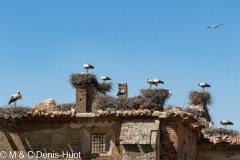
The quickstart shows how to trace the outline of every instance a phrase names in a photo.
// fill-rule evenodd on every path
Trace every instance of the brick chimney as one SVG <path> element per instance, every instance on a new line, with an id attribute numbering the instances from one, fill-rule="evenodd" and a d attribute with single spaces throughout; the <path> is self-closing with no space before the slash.
<path id="1" fill-rule="evenodd" d="M 128 90 L 127 83 L 118 83 L 118 93 L 121 93 L 117 96 L 120 98 L 127 98 L 128 94 Z"/>
<path id="2" fill-rule="evenodd" d="M 88 83 L 84 86 L 82 86 L 76 89 L 76 109 L 77 113 L 88 113 L 92 111 L 92 103 L 94 95 L 95 94 L 94 87 L 91 83 Z"/>

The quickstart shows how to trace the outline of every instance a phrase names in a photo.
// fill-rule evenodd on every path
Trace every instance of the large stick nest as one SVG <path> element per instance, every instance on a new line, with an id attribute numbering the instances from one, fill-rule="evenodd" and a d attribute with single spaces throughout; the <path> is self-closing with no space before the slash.
<path id="1" fill-rule="evenodd" d="M 189 95 L 190 104 L 195 105 L 200 105 L 198 104 L 207 105 L 211 105 L 212 103 L 212 97 L 210 93 L 208 92 L 192 91 L 191 91 Z"/>
<path id="2" fill-rule="evenodd" d="M 116 98 L 99 93 L 95 96 L 95 102 L 94 104 L 96 109 L 101 109 L 105 110 L 107 108 L 114 108 L 117 110 L 123 110 L 142 109 L 147 109 L 163 111 L 164 108 L 163 108 L 166 101 L 170 96 L 169 90 L 165 89 L 147 89 L 145 90 L 141 90 L 141 92 L 140 96 L 138 96 L 131 98 Z"/>
<path id="3" fill-rule="evenodd" d="M 205 130 L 205 134 L 208 135 L 229 135 L 233 137 L 237 137 L 239 133 L 238 131 L 230 129 L 216 128 L 208 128 L 206 129 Z"/>
<path id="4" fill-rule="evenodd" d="M 77 89 L 78 88 L 83 87 L 81 86 L 86 86 L 88 84 L 93 84 L 96 90 L 100 92 L 104 93 L 108 92 L 112 90 L 112 83 L 105 83 L 107 82 L 99 83 L 97 80 L 96 75 L 90 74 L 71 74 L 69 81 L 73 88 Z"/>
<path id="5" fill-rule="evenodd" d="M 71 108 L 77 109 L 76 108 L 76 103 L 64 103 L 60 105 L 60 110 L 63 111 L 67 111 L 71 110 Z"/>
<path id="6" fill-rule="evenodd" d="M 18 106 L 14 107 L 8 107 L 0 108 L 0 117 L 8 118 L 12 118 L 13 119 L 17 117 L 27 116 L 27 112 L 32 111 L 33 111 L 33 108 L 21 106 Z"/>

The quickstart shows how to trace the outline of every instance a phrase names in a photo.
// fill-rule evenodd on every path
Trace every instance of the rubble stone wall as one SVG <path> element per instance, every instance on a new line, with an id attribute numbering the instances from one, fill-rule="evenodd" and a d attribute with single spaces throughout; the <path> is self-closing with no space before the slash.
<path id="1" fill-rule="evenodd" d="M 240 158 L 240 145 L 224 144 L 199 144 L 197 147 L 197 160 L 239 160 Z"/>

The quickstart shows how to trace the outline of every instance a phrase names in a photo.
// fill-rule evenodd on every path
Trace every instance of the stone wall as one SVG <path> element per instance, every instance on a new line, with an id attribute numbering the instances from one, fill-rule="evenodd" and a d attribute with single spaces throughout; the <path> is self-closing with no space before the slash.
<path id="1" fill-rule="evenodd" d="M 65 118 L 65 123 L 55 119 L 50 122 L 48 118 L 44 118 L 41 122 L 33 120 L 31 123 L 31 121 L 15 122 L 15 124 L 1 122 L 0 128 L 0 132 L 1 150 L 8 153 L 11 151 L 17 151 L 17 153 L 23 152 L 26 153 L 30 151 L 35 155 L 39 150 L 43 153 L 57 153 L 61 154 L 63 152 L 76 153 L 80 152 L 83 159 L 89 159 L 89 157 L 115 157 L 115 159 L 119 159 L 119 152 L 117 149 L 117 142 L 119 145 L 119 134 L 121 126 L 120 122 L 115 121 L 107 122 L 109 121 L 102 122 L 98 121 L 94 118 L 79 118 L 76 120 Z M 90 154 L 90 135 L 95 133 L 102 133 L 106 134 L 106 153 L 101 155 L 97 154 Z M 4 159 L 12 159 L 7 157 Z"/>
<path id="2" fill-rule="evenodd" d="M 132 119 L 123 119 L 122 124 L 120 138 L 120 142 L 121 146 L 120 150 L 121 154 L 121 159 L 125 160 L 134 159 L 150 159 L 155 160 L 153 159 L 158 159 L 159 155 L 158 150 L 159 142 L 159 126 L 160 122 L 158 119 L 154 118 L 136 118 Z"/>
<path id="3" fill-rule="evenodd" d="M 165 120 L 166 119 L 161 119 L 160 134 L 160 148 L 159 146 L 160 153 L 160 159 L 162 160 L 177 159 L 178 155 L 177 156 L 178 150 L 178 138 L 179 140 L 178 133 L 178 129 L 177 122 L 173 123 L 175 122 L 170 123 Z"/>
<path id="4" fill-rule="evenodd" d="M 191 128 L 189 124 L 190 122 L 182 120 L 183 119 L 174 118 L 172 119 L 161 119 L 160 138 L 160 143 L 161 145 L 159 149 L 160 151 L 160 159 L 163 160 L 167 160 L 171 159 L 176 160 L 174 159 L 183 160 L 195 160 L 196 158 L 196 147 L 197 143 L 198 131 L 193 128 Z"/>
<path id="5" fill-rule="evenodd" d="M 195 160 L 197 155 L 196 149 L 197 145 L 198 132 L 190 128 L 189 127 L 189 126 L 183 123 L 180 123 L 178 126 L 178 134 L 179 138 L 178 143 L 178 159 L 181 160 Z"/>
<path id="6" fill-rule="evenodd" d="M 199 144 L 197 147 L 197 160 L 239 160 L 240 158 L 240 145 L 224 144 Z"/>

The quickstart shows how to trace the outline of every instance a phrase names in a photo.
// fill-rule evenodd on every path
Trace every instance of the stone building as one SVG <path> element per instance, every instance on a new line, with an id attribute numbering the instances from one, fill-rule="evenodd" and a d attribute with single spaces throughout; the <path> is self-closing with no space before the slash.
<path id="1" fill-rule="evenodd" d="M 88 160 L 92 159 L 117 160 L 203 160 L 220 160 L 224 159 L 235 160 L 240 159 L 240 138 L 236 137 L 232 143 L 221 143 L 213 136 L 211 142 L 205 142 L 211 137 L 199 137 L 203 136 L 202 132 L 207 125 L 202 119 L 191 113 L 183 111 L 181 108 L 174 108 L 164 111 L 155 111 L 147 109 L 139 109 L 125 110 L 110 108 L 93 110 L 93 99 L 95 92 L 91 84 L 76 89 L 76 108 L 65 111 L 61 111 L 58 103 L 53 99 L 49 99 L 36 105 L 33 110 L 16 114 L 10 110 L 11 114 L 6 112 L 1 112 L 0 119 L 0 140 L 1 144 L 0 155 L 0 159 L 77 159 Z M 123 97 L 127 97 L 127 86 L 124 82 L 119 85 L 119 91 L 125 89 L 124 93 L 119 96 Z"/>

